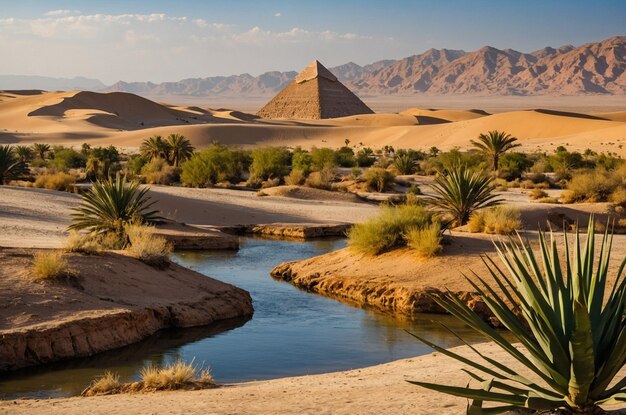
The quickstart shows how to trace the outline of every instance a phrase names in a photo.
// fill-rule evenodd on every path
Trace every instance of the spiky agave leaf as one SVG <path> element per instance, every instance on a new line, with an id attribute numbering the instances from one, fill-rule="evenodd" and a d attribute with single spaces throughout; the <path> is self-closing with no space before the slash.
<path id="1" fill-rule="evenodd" d="M 155 202 L 147 198 L 148 187 L 140 188 L 138 182 L 128 183 L 125 178 L 119 175 L 114 179 L 106 179 L 95 182 L 90 190 L 82 195 L 82 204 L 76 208 L 72 214 L 73 221 L 68 230 L 86 230 L 97 233 L 113 232 L 121 235 L 124 231 L 124 227 L 131 223 L 153 223 L 162 219 L 158 214 L 158 210 L 149 210 Z"/>
<path id="2" fill-rule="evenodd" d="M 594 218 L 590 217 L 586 243 L 582 243 L 579 233 L 575 235 L 574 249 L 570 251 L 565 233 L 565 263 L 561 263 L 556 241 L 551 235 L 549 243 L 544 232 L 539 232 L 539 257 L 521 238 L 505 243 L 496 243 L 496 249 L 503 267 L 499 267 L 491 258 L 485 257 L 484 262 L 501 295 L 476 273 L 468 280 L 492 312 L 527 352 L 523 353 L 483 320 L 454 294 L 434 295 L 433 299 L 444 309 L 497 344 L 513 358 L 535 374 L 546 386 L 535 383 L 499 362 L 480 353 L 470 346 L 485 363 L 460 356 L 419 338 L 426 344 L 438 351 L 492 377 L 489 390 L 456 387 L 420 382 L 411 382 L 424 387 L 470 399 L 504 403 L 504 406 L 484 409 L 483 413 L 501 413 L 513 407 L 539 410 L 563 408 L 584 413 L 594 413 L 602 403 L 626 401 L 626 377 L 614 382 L 615 377 L 626 362 L 626 280 L 623 275 L 626 258 L 621 263 L 610 293 L 606 296 L 612 236 L 606 231 L 596 252 Z M 480 376 L 468 371 L 473 378 L 484 384 L 485 380 Z M 475 414 L 478 409 L 477 405 L 472 408 Z"/>
<path id="3" fill-rule="evenodd" d="M 436 195 L 424 199 L 425 203 L 435 210 L 453 217 L 453 222 L 458 226 L 464 225 L 469 219 L 472 212 L 479 209 L 497 205 L 503 201 L 494 194 L 495 184 L 492 178 L 481 172 L 472 169 L 463 164 L 457 164 L 435 178 L 435 183 L 431 186 Z"/>

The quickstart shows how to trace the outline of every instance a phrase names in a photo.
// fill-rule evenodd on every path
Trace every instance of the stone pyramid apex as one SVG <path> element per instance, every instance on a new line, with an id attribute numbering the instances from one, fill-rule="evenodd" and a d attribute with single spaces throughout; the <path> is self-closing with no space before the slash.
<path id="1" fill-rule="evenodd" d="M 321 77 L 325 78 L 333 82 L 337 82 L 337 78 L 325 67 L 317 60 L 314 60 L 298 74 L 295 79 L 297 83 L 302 83 L 316 78 Z"/>

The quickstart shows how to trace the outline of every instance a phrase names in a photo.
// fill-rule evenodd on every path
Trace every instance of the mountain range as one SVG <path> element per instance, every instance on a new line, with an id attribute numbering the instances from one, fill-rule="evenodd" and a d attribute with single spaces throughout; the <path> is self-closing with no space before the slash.
<path id="1" fill-rule="evenodd" d="M 383 60 L 362 66 L 352 62 L 329 68 L 337 78 L 358 95 L 362 96 L 427 94 L 434 95 L 459 94 L 492 95 L 543 95 L 626 94 L 626 36 L 615 36 L 599 42 L 585 44 L 578 47 L 567 45 L 558 48 L 546 47 L 528 54 L 510 49 L 498 49 L 488 45 L 474 52 L 444 49 L 430 49 L 423 53 L 396 60 Z M 184 79 L 176 82 L 119 82 L 107 87 L 100 87 L 96 84 L 89 88 L 77 88 L 103 91 L 129 92 L 147 96 L 267 97 L 273 96 L 285 87 L 295 78 L 297 71 L 272 71 L 255 77 L 249 74 Z M 6 84 L 0 75 L 0 85 Z M 64 89 L 60 88 L 40 88 L 45 89 Z"/>

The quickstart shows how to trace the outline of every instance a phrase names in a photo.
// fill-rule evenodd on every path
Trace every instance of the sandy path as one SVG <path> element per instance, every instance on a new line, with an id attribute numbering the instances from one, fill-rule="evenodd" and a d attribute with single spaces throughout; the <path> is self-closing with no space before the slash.
<path id="1" fill-rule="evenodd" d="M 157 201 L 156 207 L 168 218 L 190 224 L 207 225 L 227 225 L 283 222 L 290 223 L 301 223 L 356 222 L 364 220 L 376 212 L 376 205 L 338 201 L 322 201 L 306 200 L 282 197 L 257 197 L 256 192 L 221 189 L 200 189 L 160 186 L 152 186 L 149 195 Z M 71 222 L 71 208 L 77 205 L 80 199 L 76 194 L 39 189 L 2 186 L 0 190 L 0 246 L 15 247 L 56 247 L 61 246 L 65 237 L 65 230 Z"/>
<path id="2" fill-rule="evenodd" d="M 191 392 L 171 392 L 46 400 L 31 400 L 0 402 L 0 414 L 50 414 L 77 415 L 88 414 L 221 414 L 273 414 L 333 414 L 337 415 L 376 414 L 458 415 L 465 412 L 466 400 L 429 391 L 407 383 L 406 379 L 466 386 L 469 377 L 460 371 L 462 365 L 440 354 L 433 354 L 350 371 L 239 384 L 217 389 Z M 484 354 L 497 359 L 506 359 L 505 354 L 496 345 L 484 343 L 478 347 Z M 453 350 L 472 357 L 465 346 Z M 507 359 L 511 367 L 518 367 Z"/>

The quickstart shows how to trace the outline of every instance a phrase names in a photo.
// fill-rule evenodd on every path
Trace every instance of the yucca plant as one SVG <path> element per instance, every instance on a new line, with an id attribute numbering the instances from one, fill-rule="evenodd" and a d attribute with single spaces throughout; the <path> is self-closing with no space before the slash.
<path id="1" fill-rule="evenodd" d="M 397 170 L 398 174 L 409 175 L 414 173 L 416 169 L 416 163 L 414 159 L 410 154 L 407 153 L 397 154 L 393 163 L 395 169 Z"/>
<path id="2" fill-rule="evenodd" d="M 500 333 L 485 322 L 453 293 L 432 296 L 441 307 L 472 328 L 497 344 L 515 360 L 528 369 L 538 381 L 531 380 L 506 364 L 492 359 L 470 346 L 483 361 L 465 358 L 416 336 L 420 340 L 445 355 L 460 361 L 473 369 L 464 371 L 482 384 L 479 388 L 447 386 L 422 382 L 410 382 L 423 387 L 474 400 L 468 408 L 468 414 L 495 414 L 523 408 L 529 410 L 552 410 L 561 409 L 574 414 L 602 414 L 601 405 L 626 401 L 626 376 L 615 382 L 615 377 L 626 362 L 626 281 L 622 276 L 626 258 L 622 262 L 612 285 L 608 284 L 608 273 L 612 242 L 612 236 L 605 232 L 597 251 L 593 216 L 589 222 L 586 241 L 582 243 L 578 230 L 571 250 L 565 233 L 564 242 L 565 251 L 562 257 L 552 234 L 549 243 L 544 232 L 539 232 L 539 254 L 520 238 L 506 243 L 495 243 L 502 267 L 488 257 L 483 260 L 501 295 L 497 294 L 494 287 L 474 273 L 468 280 L 500 322 L 506 327 L 527 352 L 523 352 Z M 498 402 L 500 406 L 482 409 L 482 401 Z M 489 379 L 475 372 L 483 372 Z"/>
<path id="3" fill-rule="evenodd" d="M 425 203 L 435 210 L 445 215 L 452 216 L 451 224 L 461 226 L 467 223 L 472 212 L 476 210 L 500 204 L 503 201 L 494 194 L 495 184 L 492 178 L 481 172 L 472 169 L 463 164 L 455 164 L 449 169 L 438 175 L 435 179 L 435 183 L 430 185 L 437 195 L 423 199 Z"/>
<path id="4" fill-rule="evenodd" d="M 165 140 L 160 135 L 156 135 L 148 138 L 143 141 L 140 147 L 140 151 L 141 155 L 149 160 L 156 158 L 161 158 L 165 160 L 169 160 L 169 155 L 171 149 L 169 143 Z"/>
<path id="5" fill-rule="evenodd" d="M 471 140 L 472 145 L 477 149 L 484 153 L 486 157 L 490 158 L 492 162 L 493 170 L 498 171 L 499 157 L 510 149 L 520 146 L 516 142 L 518 139 L 505 132 L 493 130 L 495 131 L 490 131 L 486 134 L 480 134 L 477 140 Z"/>
<path id="6" fill-rule="evenodd" d="M 128 183 L 125 177 L 118 175 L 115 179 L 111 178 L 94 182 L 92 188 L 82 195 L 82 204 L 74 210 L 72 214 L 73 222 L 67 230 L 86 230 L 98 234 L 114 233 L 120 236 L 125 236 L 125 226 L 137 223 L 155 223 L 161 219 L 157 210 L 150 210 L 154 203 L 147 195 L 148 187 L 140 188 L 137 182 Z"/>
<path id="7" fill-rule="evenodd" d="M 8 145 L 0 145 L 0 186 L 11 180 L 18 180 L 28 175 L 29 170 L 25 163 L 19 160 L 17 156 L 15 155 L 12 147 Z"/>
<path id="8" fill-rule="evenodd" d="M 170 134 L 167 139 L 167 143 L 169 147 L 168 162 L 174 166 L 177 167 L 183 162 L 189 159 L 193 155 L 194 149 L 189 140 L 185 136 L 178 134 Z"/>

